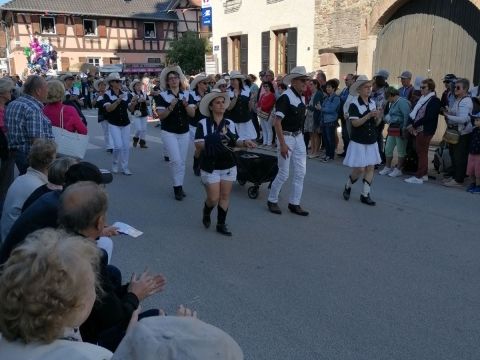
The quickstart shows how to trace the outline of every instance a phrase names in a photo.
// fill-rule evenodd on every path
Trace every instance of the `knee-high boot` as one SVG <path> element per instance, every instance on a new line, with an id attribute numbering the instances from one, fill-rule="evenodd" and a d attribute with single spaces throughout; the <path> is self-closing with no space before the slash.
<path id="1" fill-rule="evenodd" d="M 204 226 L 207 228 L 209 228 L 211 224 L 211 220 L 210 216 L 212 211 L 214 207 L 209 207 L 205 201 L 203 211 L 203 217 L 202 221 Z"/>
<path id="2" fill-rule="evenodd" d="M 229 209 L 225 210 L 219 205 L 217 207 L 217 212 L 218 212 L 217 216 L 217 220 L 216 231 L 220 233 L 227 236 L 232 236 L 232 234 L 228 229 L 225 223 L 228 210 Z"/>

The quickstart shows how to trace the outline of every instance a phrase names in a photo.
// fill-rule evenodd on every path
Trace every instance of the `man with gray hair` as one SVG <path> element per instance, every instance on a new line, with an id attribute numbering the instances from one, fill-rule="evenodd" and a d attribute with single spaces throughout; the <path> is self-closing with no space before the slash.
<path id="1" fill-rule="evenodd" d="M 23 95 L 10 103 L 6 109 L 5 116 L 5 123 L 8 130 L 7 134 L 10 151 L 13 153 L 16 165 L 21 175 L 25 173 L 28 167 L 28 162 L 27 158 L 31 147 L 35 139 L 40 138 L 54 139 L 50 121 L 43 113 L 43 104 L 46 100 L 48 92 L 47 82 L 41 77 L 37 75 L 31 75 L 25 82 L 23 88 Z"/>

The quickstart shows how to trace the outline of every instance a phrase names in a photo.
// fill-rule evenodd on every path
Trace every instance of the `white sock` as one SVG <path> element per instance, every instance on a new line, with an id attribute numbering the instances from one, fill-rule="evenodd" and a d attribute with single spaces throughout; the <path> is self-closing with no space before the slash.
<path id="1" fill-rule="evenodd" d="M 363 182 L 363 188 L 362 195 L 366 197 L 370 194 L 370 189 L 371 187 L 367 180 L 364 179 Z"/>

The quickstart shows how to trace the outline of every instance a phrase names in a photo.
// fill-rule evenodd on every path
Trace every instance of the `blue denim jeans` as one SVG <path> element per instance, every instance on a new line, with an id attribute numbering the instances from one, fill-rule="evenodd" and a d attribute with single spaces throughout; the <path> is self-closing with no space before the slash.
<path id="1" fill-rule="evenodd" d="M 335 134 L 336 128 L 336 122 L 332 123 L 329 123 L 322 125 L 322 138 L 325 145 L 326 154 L 329 158 L 334 159 L 335 154 L 336 142 Z"/>

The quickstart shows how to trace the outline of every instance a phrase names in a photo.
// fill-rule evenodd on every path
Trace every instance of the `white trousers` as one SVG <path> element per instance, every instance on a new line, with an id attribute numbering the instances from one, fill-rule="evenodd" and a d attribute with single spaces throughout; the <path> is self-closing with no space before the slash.
<path id="1" fill-rule="evenodd" d="M 302 133 L 294 137 L 292 136 L 284 136 L 286 143 L 290 150 L 289 150 L 287 159 L 283 158 L 280 153 L 280 146 L 278 146 L 278 173 L 272 184 L 268 199 L 271 202 L 277 203 L 280 191 L 282 186 L 289 177 L 290 163 L 293 162 L 293 172 L 292 187 L 290 193 L 289 203 L 293 205 L 300 205 L 301 198 L 303 190 L 303 183 L 306 172 L 306 148 Z"/>
<path id="2" fill-rule="evenodd" d="M 189 125 L 189 133 L 190 139 L 193 143 L 194 142 L 197 128 L 191 125 Z"/>
<path id="3" fill-rule="evenodd" d="M 169 157 L 169 164 L 173 181 L 173 186 L 182 186 L 184 181 L 186 160 L 190 139 L 189 132 L 182 134 L 177 134 L 168 132 L 162 130 L 161 135 L 162 140 Z"/>
<path id="4" fill-rule="evenodd" d="M 135 131 L 134 136 L 140 138 L 141 140 L 145 140 L 146 136 L 147 122 L 147 117 L 138 117 L 134 116 L 133 118 L 134 122 L 134 127 Z"/>
<path id="5" fill-rule="evenodd" d="M 249 122 L 241 123 L 236 123 L 235 125 L 237 133 L 238 137 L 239 135 L 239 140 L 254 140 L 257 138 L 257 134 L 254 126 L 252 120 L 247 121 Z"/>
<path id="6" fill-rule="evenodd" d="M 270 117 L 266 119 L 259 117 L 261 121 L 262 134 L 263 140 L 263 145 L 272 145 L 273 138 L 273 134 L 272 123 L 269 121 Z"/>
<path id="7" fill-rule="evenodd" d="M 109 131 L 109 124 L 107 120 L 104 120 L 99 123 L 101 124 L 104 136 L 105 147 L 107 150 L 112 149 L 113 149 L 113 141 Z"/>
<path id="8" fill-rule="evenodd" d="M 113 167 L 116 168 L 120 167 L 123 172 L 128 169 L 129 154 L 130 150 L 130 125 L 124 126 L 116 126 L 109 123 L 109 131 L 112 138 L 113 144 Z"/>

